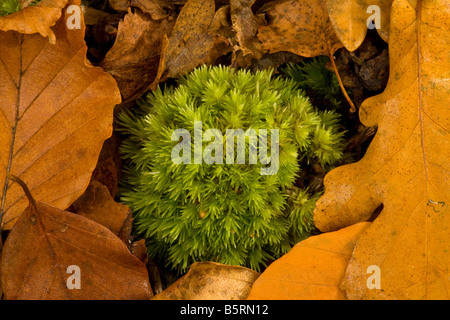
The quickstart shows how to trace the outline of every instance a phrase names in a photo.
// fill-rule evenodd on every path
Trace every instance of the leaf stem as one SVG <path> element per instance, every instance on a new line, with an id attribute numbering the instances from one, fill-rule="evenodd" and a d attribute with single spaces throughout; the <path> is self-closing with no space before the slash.
<path id="1" fill-rule="evenodd" d="M 334 69 L 336 75 L 340 86 L 343 93 L 350 106 L 350 110 L 348 110 L 352 113 L 356 111 L 356 108 L 352 101 L 348 95 L 345 88 L 343 84 L 336 65 L 334 61 L 334 55 L 330 52 L 329 56 Z"/>

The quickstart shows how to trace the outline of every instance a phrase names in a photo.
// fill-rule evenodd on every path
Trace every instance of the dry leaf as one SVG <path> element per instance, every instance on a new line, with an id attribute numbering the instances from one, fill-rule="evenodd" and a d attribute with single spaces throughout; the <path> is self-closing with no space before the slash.
<path id="1" fill-rule="evenodd" d="M 30 199 L 30 204 L 11 231 L 4 245 L 0 269 L 4 294 L 6 299 L 13 300 L 35 300 L 80 299 L 84 300 L 115 299 L 149 299 L 152 295 L 145 264 L 129 252 L 124 243 L 105 227 L 87 218 L 40 203 Z M 77 285 L 77 280 L 73 279 L 77 273 L 80 286 L 70 289 L 70 285 Z"/>
<path id="2" fill-rule="evenodd" d="M 31 34 L 38 33 L 44 37 L 48 37 L 51 44 L 55 44 L 56 38 L 51 28 L 58 20 L 61 16 L 61 9 L 67 4 L 68 0 L 43 0 L 36 4 L 37 5 L 27 7 L 19 11 L 4 17 L 0 17 L 0 31 L 16 31 L 22 34 Z"/>
<path id="3" fill-rule="evenodd" d="M 250 55 L 250 59 L 260 59 L 263 55 L 265 51 L 262 48 L 262 44 L 256 36 L 258 25 L 256 19 L 253 14 L 251 7 L 256 0 L 230 0 L 230 14 L 233 27 L 236 33 L 236 37 L 238 45 L 234 50 L 241 50 L 244 57 Z M 238 65 L 242 65 L 244 63 L 238 63 Z"/>
<path id="4" fill-rule="evenodd" d="M 109 13 L 89 7 L 81 5 L 84 16 L 84 21 L 86 25 L 95 25 L 104 18 L 110 15 Z"/>
<path id="5" fill-rule="evenodd" d="M 145 92 L 156 76 L 158 69 L 158 65 L 163 37 L 169 34 L 175 23 L 175 19 L 170 16 L 157 22 L 138 9 L 134 9 L 134 13 L 130 11 L 119 24 L 117 36 L 113 46 L 108 52 L 100 65 L 116 79 L 124 101 L 130 101 L 135 99 Z"/>
<path id="6" fill-rule="evenodd" d="M 128 10 L 128 8 L 129 0 L 108 0 L 108 2 L 110 6 L 113 10 L 127 12 Z"/>
<path id="7" fill-rule="evenodd" d="M 66 29 L 66 21 L 69 15 L 64 11 L 62 17 L 52 29 L 56 36 L 56 44 L 50 44 L 48 40 L 38 34 L 24 35 L 15 31 L 0 32 L 0 76 L 3 80 L 0 86 L 0 212 L 4 213 L 3 220 L 3 228 L 10 229 L 18 217 L 26 208 L 28 203 L 21 189 L 16 184 L 11 185 L 7 178 L 7 174 L 13 174 L 26 181 L 37 199 L 59 208 L 65 209 L 82 194 L 88 185 L 104 140 L 111 135 L 114 104 L 120 103 L 120 95 L 114 79 L 99 68 L 92 67 L 86 58 L 86 46 L 84 42 L 84 28 L 70 30 Z M 24 11 L 35 7 L 27 7 Z"/>
<path id="8" fill-rule="evenodd" d="M 144 238 L 143 240 L 142 238 L 141 240 L 134 242 L 131 244 L 131 248 L 130 249 L 132 254 L 135 256 L 144 263 L 147 263 L 148 261 L 148 256 Z"/>
<path id="9" fill-rule="evenodd" d="M 106 227 L 110 230 L 124 242 L 128 246 L 130 239 L 132 224 L 131 210 L 128 206 L 115 202 L 106 186 L 97 181 L 91 181 L 89 186 L 81 197 L 72 205 L 74 212 L 78 214 L 94 221 Z"/>
<path id="10" fill-rule="evenodd" d="M 257 36 L 261 40 L 264 49 L 269 50 L 270 53 L 281 51 L 288 51 L 304 57 L 311 57 L 321 55 L 329 55 L 333 53 L 342 46 L 335 33 L 329 19 L 326 9 L 321 0 L 277 0 L 269 3 L 264 9 L 268 21 L 267 25 L 259 27 Z"/>
<path id="11" fill-rule="evenodd" d="M 311 237 L 298 243 L 285 255 L 271 264 L 254 283 L 250 293 L 247 299 L 252 300 L 329 300 L 345 299 L 344 293 L 338 288 L 355 245 L 359 237 L 370 224 L 369 222 L 363 222 L 334 232 L 326 233 Z"/>
<path id="12" fill-rule="evenodd" d="M 95 180 L 106 186 L 110 193 L 112 197 L 116 197 L 119 192 L 119 180 L 121 176 L 123 166 L 122 161 L 120 154 L 120 148 L 121 140 L 117 132 L 114 132 L 111 137 L 107 139 L 104 143 L 98 159 L 96 167 L 92 175 L 91 180 Z M 115 111 L 116 113 L 120 107 L 116 107 Z"/>
<path id="13" fill-rule="evenodd" d="M 215 5 L 214 0 L 189 0 L 183 7 L 172 30 L 170 37 L 164 39 L 161 54 L 161 58 L 156 78 L 150 88 L 155 89 L 157 84 L 171 78 L 181 76 L 195 68 L 204 60 L 208 59 L 208 55 L 214 44 L 214 37 L 209 27 L 213 21 L 215 14 Z"/>
<path id="14" fill-rule="evenodd" d="M 193 264 L 187 274 L 182 277 L 161 293 L 152 298 L 152 300 L 240 300 L 245 299 L 250 291 L 252 283 L 258 278 L 259 273 L 247 268 L 236 266 L 232 266 L 210 262 L 198 262 Z"/>
<path id="15" fill-rule="evenodd" d="M 172 4 L 168 3 L 164 0 L 130 0 L 130 6 L 139 8 L 141 10 L 145 13 L 149 14 L 153 20 L 160 20 L 168 17 L 170 13 L 174 11 L 175 7 Z"/>
<path id="16" fill-rule="evenodd" d="M 338 229 L 369 218 L 371 213 L 382 203 L 383 210 L 359 240 L 349 264 L 342 287 L 350 299 L 370 298 L 379 299 L 449 299 L 450 283 L 449 270 L 450 252 L 447 247 L 450 240 L 450 218 L 448 209 L 450 198 L 450 139 L 449 135 L 450 127 L 449 107 L 450 97 L 450 57 L 449 48 L 450 8 L 448 0 L 430 1 L 418 1 L 416 7 L 406 0 L 398 0 L 392 4 L 389 47 L 390 59 L 390 77 L 384 93 L 366 100 L 361 106 L 360 117 L 365 126 L 378 125 L 378 130 L 365 155 L 359 162 L 332 170 L 325 178 L 325 192 L 316 205 L 314 220 L 317 227 L 323 231 Z M 381 289 L 368 289 L 366 282 L 368 266 L 379 266 L 381 274 Z"/>
<path id="17" fill-rule="evenodd" d="M 392 0 L 324 0 L 328 11 L 329 17 L 332 23 L 336 33 L 339 39 L 346 48 L 350 51 L 356 50 L 364 40 L 367 32 L 367 20 L 373 15 L 375 11 L 369 10 L 371 6 L 377 6 L 380 10 L 380 28 L 376 28 L 379 34 L 387 43 L 389 35 L 390 11 Z"/>

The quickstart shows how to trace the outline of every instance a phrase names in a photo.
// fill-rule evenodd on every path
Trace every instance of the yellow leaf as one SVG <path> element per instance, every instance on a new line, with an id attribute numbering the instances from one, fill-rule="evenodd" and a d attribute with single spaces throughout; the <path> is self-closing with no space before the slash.
<path id="1" fill-rule="evenodd" d="M 338 288 L 341 281 L 355 244 L 360 235 L 371 223 L 363 222 L 337 231 L 313 236 L 299 243 L 288 253 L 271 264 L 254 283 L 247 299 L 252 300 L 290 300 L 336 300 L 345 299 L 344 293 Z"/>
<path id="2" fill-rule="evenodd" d="M 373 211 L 382 204 L 383 210 L 358 242 L 351 259 L 342 286 L 349 298 L 398 299 L 448 299 L 450 289 L 449 264 L 450 218 L 448 209 L 450 198 L 450 139 L 449 135 L 450 125 L 450 54 L 449 50 L 450 6 L 448 0 L 428 0 L 413 2 L 405 0 L 395 0 L 392 6 L 389 47 L 390 59 L 390 78 L 384 93 L 365 101 L 361 107 L 360 114 L 361 121 L 367 126 L 378 125 L 378 130 L 364 157 L 357 163 L 337 168 L 325 177 L 325 192 L 316 205 L 314 219 L 316 226 L 323 231 L 335 230 L 369 218 Z M 367 269 L 371 266 L 378 266 L 381 272 L 381 288 L 369 289 L 367 285 Z"/>
<path id="3" fill-rule="evenodd" d="M 364 41 L 368 27 L 368 22 L 375 17 L 375 21 L 380 23 L 375 26 L 382 39 L 388 42 L 389 33 L 390 11 L 392 0 L 324 0 L 328 11 L 329 17 L 333 25 L 335 31 L 339 39 L 346 48 L 350 51 L 356 50 L 361 44 Z"/>

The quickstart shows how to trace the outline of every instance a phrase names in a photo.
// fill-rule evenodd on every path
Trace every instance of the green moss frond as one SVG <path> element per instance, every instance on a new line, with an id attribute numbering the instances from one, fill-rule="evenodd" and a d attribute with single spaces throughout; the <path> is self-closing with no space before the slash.
<path id="1" fill-rule="evenodd" d="M 20 2 L 17 0 L 2 0 L 0 3 L 0 16 L 5 16 L 11 14 L 20 10 Z"/>
<path id="2" fill-rule="evenodd" d="M 139 100 L 137 108 L 119 114 L 120 132 L 126 136 L 120 150 L 126 163 L 120 199 L 134 210 L 136 232 L 146 239 L 150 259 L 157 259 L 178 272 L 183 272 L 195 261 L 215 261 L 232 265 L 244 265 L 259 271 L 268 260 L 275 259 L 286 253 L 294 242 L 306 237 L 312 228 L 312 211 L 318 195 L 311 195 L 294 187 L 304 164 L 330 166 L 342 156 L 342 134 L 339 128 L 339 119 L 336 113 L 316 110 L 295 80 L 272 76 L 271 70 L 253 73 L 243 70 L 236 71 L 225 66 L 211 67 L 202 66 L 180 79 L 176 87 L 160 88 Z M 196 150 L 194 139 L 195 133 L 204 135 L 207 129 L 216 129 L 221 133 L 224 146 L 222 164 L 193 163 Z M 189 163 L 173 163 L 172 151 L 181 141 L 171 141 L 175 129 L 185 129 L 191 136 Z M 241 130 L 248 134 L 244 138 L 245 162 L 239 164 L 236 152 L 239 145 L 237 139 L 231 144 L 234 156 L 230 165 L 225 162 L 228 154 L 226 134 L 229 129 Z M 266 167 L 265 160 L 271 160 L 272 147 L 279 147 L 279 167 L 272 169 L 271 175 L 262 175 L 261 170 Z M 211 141 L 202 141 L 200 148 L 203 154 L 217 152 L 210 145 Z M 257 141 L 251 137 L 252 132 L 261 132 L 262 128 L 268 131 L 268 136 L 257 135 Z M 271 129 L 278 129 L 279 139 L 273 143 Z M 256 151 L 257 163 L 250 163 L 250 150 Z M 195 132 L 195 121 L 202 121 L 202 129 Z M 263 145 L 267 145 L 267 155 L 260 154 Z"/>

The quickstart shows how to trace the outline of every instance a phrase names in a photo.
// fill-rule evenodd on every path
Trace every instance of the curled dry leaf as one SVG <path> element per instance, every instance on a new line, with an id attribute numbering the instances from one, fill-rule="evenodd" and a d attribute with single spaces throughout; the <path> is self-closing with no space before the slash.
<path id="1" fill-rule="evenodd" d="M 388 41 L 389 33 L 390 15 L 390 11 L 392 0 L 323 0 L 326 4 L 329 16 L 338 37 L 344 46 L 350 51 L 356 50 L 361 44 L 365 38 L 368 26 L 367 24 L 373 14 L 378 15 L 380 24 L 376 29 L 383 40 Z"/>
<path id="2" fill-rule="evenodd" d="M 0 273 L 5 298 L 9 300 L 37 300 L 80 299 L 84 300 L 117 299 L 149 299 L 152 295 L 145 264 L 129 252 L 125 244 L 109 230 L 105 227 L 87 218 L 37 202 L 30 198 L 30 204 L 11 231 L 5 243 L 1 259 Z M 79 285 L 79 289 L 70 289 L 68 284 Z M 74 279 L 73 274 L 78 274 L 78 283 Z"/>
<path id="3" fill-rule="evenodd" d="M 52 29 L 56 37 L 56 44 L 51 44 L 39 34 L 25 34 L 15 31 L 0 31 L 0 77 L 3 79 L 0 88 L 0 218 L 3 214 L 3 227 L 9 230 L 27 206 L 27 201 L 21 189 L 16 184 L 12 185 L 6 175 L 12 174 L 26 181 L 36 198 L 53 206 L 64 209 L 74 202 L 84 191 L 88 185 L 104 140 L 110 136 L 112 131 L 113 107 L 120 102 L 120 94 L 114 79 L 100 68 L 91 66 L 86 57 L 87 50 L 84 40 L 84 28 L 70 30 L 65 26 L 69 15 L 63 9 L 63 14 Z M 24 17 L 16 16 L 18 26 L 28 20 Z M 79 5 L 80 1 L 69 3 Z M 37 8 L 33 6 L 23 10 Z"/>
<path id="4" fill-rule="evenodd" d="M 269 3 L 264 9 L 266 15 L 267 25 L 263 25 L 259 27 L 257 36 L 261 41 L 264 49 L 269 50 L 270 53 L 281 51 L 288 51 L 304 57 L 311 57 L 321 55 L 329 55 L 333 53 L 342 46 L 335 33 L 328 17 L 328 13 L 321 0 L 278 0 Z"/>
<path id="5" fill-rule="evenodd" d="M 148 15 L 137 9 L 133 12 L 129 12 L 119 24 L 117 36 L 114 45 L 108 52 L 100 65 L 116 79 L 124 101 L 130 101 L 135 99 L 146 91 L 156 76 L 157 72 L 163 38 L 169 34 L 175 23 L 175 18 L 168 16 L 161 20 L 154 20 Z"/>
<path id="6" fill-rule="evenodd" d="M 170 13 L 174 11 L 175 7 L 171 4 L 164 0 L 130 0 L 130 6 L 138 8 L 145 13 L 149 14 L 153 20 L 160 20 L 168 17 Z"/>
<path id="7" fill-rule="evenodd" d="M 230 0 L 230 15 L 233 27 L 233 30 L 237 33 L 235 35 L 238 45 L 234 50 L 241 50 L 243 57 L 239 60 L 243 60 L 245 56 L 250 55 L 250 59 L 260 59 L 263 55 L 265 51 L 262 48 L 262 44 L 256 36 L 258 25 L 256 19 L 253 14 L 251 7 L 255 1 L 253 0 Z M 237 64 L 242 66 L 242 62 Z"/>
<path id="8" fill-rule="evenodd" d="M 214 0 L 189 0 L 183 7 L 179 14 L 174 27 L 169 37 L 164 38 L 162 47 L 160 63 L 155 81 L 152 83 L 151 88 L 155 89 L 158 83 L 167 80 L 168 78 L 181 76 L 195 68 L 205 60 L 208 59 L 209 54 L 214 45 L 214 36 L 209 27 L 213 21 L 215 14 L 215 5 Z"/>
<path id="9" fill-rule="evenodd" d="M 61 9 L 67 4 L 68 0 L 43 0 L 33 6 L 29 6 L 19 11 L 4 17 L 0 17 L 0 31 L 15 31 L 22 34 L 31 34 L 38 33 L 44 37 L 48 37 L 50 43 L 54 44 L 56 40 L 55 35 L 51 28 L 58 20 L 61 16 Z"/>
<path id="10" fill-rule="evenodd" d="M 122 11 L 127 12 L 129 3 L 129 0 L 108 0 L 108 2 L 112 9 L 116 11 Z"/>
<path id="11" fill-rule="evenodd" d="M 97 181 L 92 181 L 84 193 L 72 206 L 75 213 L 90 219 L 106 227 L 110 230 L 117 236 L 127 245 L 129 245 L 132 226 L 132 222 L 131 211 L 129 207 L 120 203 L 115 202 L 106 186 Z"/>
<path id="12" fill-rule="evenodd" d="M 187 274 L 182 277 L 165 290 L 151 299 L 154 300 L 241 300 L 246 298 L 250 291 L 252 284 L 258 277 L 260 273 L 247 268 L 236 266 L 231 266 L 218 263 L 208 262 L 198 262 L 193 264 Z"/>
<path id="13" fill-rule="evenodd" d="M 392 6 L 389 44 L 390 66 L 390 77 L 386 88 L 382 94 L 368 99 L 361 106 L 360 117 L 363 124 L 367 126 L 378 125 L 378 130 L 365 155 L 359 162 L 337 168 L 325 176 L 325 194 L 318 200 L 314 213 L 314 222 L 321 231 L 335 230 L 369 218 L 374 210 L 383 203 L 383 209 L 373 223 L 359 239 L 348 266 L 342 287 L 350 299 L 449 299 L 450 280 L 450 252 L 447 247 L 450 240 L 450 220 L 449 209 L 450 197 L 450 119 L 449 115 L 450 93 L 450 59 L 449 49 L 450 7 L 447 0 L 410 2 L 406 0 L 396 0 Z M 366 283 L 368 266 L 379 266 L 381 277 L 381 288 L 368 290 Z"/>
<path id="14" fill-rule="evenodd" d="M 336 231 L 313 236 L 297 244 L 285 255 L 271 264 L 254 283 L 247 299 L 252 300 L 324 300 L 338 300 L 345 299 L 344 292 L 339 289 L 339 285 L 343 277 L 354 247 L 359 237 L 370 224 L 369 222 L 364 222 Z"/>

